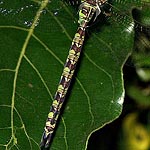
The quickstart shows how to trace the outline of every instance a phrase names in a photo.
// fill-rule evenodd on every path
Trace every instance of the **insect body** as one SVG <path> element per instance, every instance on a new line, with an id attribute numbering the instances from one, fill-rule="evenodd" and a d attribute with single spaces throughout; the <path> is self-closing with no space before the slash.
<path id="1" fill-rule="evenodd" d="M 68 89 L 73 75 L 79 58 L 84 40 L 85 36 L 85 32 L 87 25 L 92 18 L 94 14 L 95 13 L 96 13 L 96 17 L 100 14 L 101 10 L 100 11 L 100 6 L 106 2 L 105 0 L 82 0 L 79 9 L 79 21 L 78 19 L 79 26 L 72 42 L 72 43 L 64 68 L 58 87 L 58 88 L 54 97 L 54 100 L 50 109 L 44 130 L 44 132 L 41 141 L 41 148 L 47 148 L 51 145 L 50 144 L 52 137 L 52 135 L 55 129 L 56 123 L 60 113 L 60 110 L 65 99 L 66 94 Z"/>

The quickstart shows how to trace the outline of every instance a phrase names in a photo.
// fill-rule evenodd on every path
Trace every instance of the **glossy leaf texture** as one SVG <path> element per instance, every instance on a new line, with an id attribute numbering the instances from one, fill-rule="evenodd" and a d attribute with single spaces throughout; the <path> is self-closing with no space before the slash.
<path id="1" fill-rule="evenodd" d="M 77 10 L 72 6 L 63 1 L 49 1 L 45 0 L 41 1 L 35 0 L 31 1 L 27 0 L 22 1 L 18 0 L 2 0 L 0 3 L 0 150 L 23 150 L 27 149 L 36 150 L 40 149 L 39 145 L 48 112 L 53 99 L 58 84 L 65 60 L 67 56 L 71 41 L 76 31 L 78 25 L 77 20 L 78 19 Z M 95 23 L 90 25 L 87 29 L 87 34 L 83 48 L 83 52 L 80 58 L 76 72 L 66 99 L 53 141 L 51 145 L 51 150 L 84 150 L 87 146 L 89 136 L 96 130 L 108 123 L 112 121 L 120 115 L 124 98 L 124 92 L 122 67 L 132 49 L 133 43 L 133 22 L 131 12 L 131 7 L 140 5 L 140 1 L 136 0 L 120 1 L 115 0 L 111 2 L 113 14 L 107 18 L 100 16 Z"/>

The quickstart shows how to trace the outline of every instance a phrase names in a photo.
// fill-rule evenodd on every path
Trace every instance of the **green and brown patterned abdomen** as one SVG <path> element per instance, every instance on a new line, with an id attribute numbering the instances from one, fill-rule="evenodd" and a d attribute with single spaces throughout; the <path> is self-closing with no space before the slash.
<path id="1" fill-rule="evenodd" d="M 50 109 L 44 130 L 44 132 L 41 141 L 41 148 L 48 148 L 51 141 L 53 132 L 54 132 L 58 117 L 59 117 L 61 107 L 64 102 L 66 95 L 67 92 L 71 82 L 72 77 L 76 68 L 77 63 L 80 55 L 84 40 L 85 36 L 85 32 L 87 25 L 92 18 L 95 12 L 98 12 L 99 15 L 100 11 L 99 5 L 103 4 L 104 1 L 96 0 L 82 0 L 81 3 L 79 11 L 79 21 L 78 19 L 79 26 L 72 42 L 66 62 L 64 66 L 63 72 L 55 95 L 54 98 L 52 105 Z"/>

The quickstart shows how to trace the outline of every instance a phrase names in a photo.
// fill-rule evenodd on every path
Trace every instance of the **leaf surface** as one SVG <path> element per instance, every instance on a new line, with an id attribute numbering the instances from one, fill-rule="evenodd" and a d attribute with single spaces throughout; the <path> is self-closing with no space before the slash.
<path id="1" fill-rule="evenodd" d="M 38 150 L 40 141 L 48 112 L 59 81 L 60 76 L 63 68 L 63 64 L 67 56 L 71 41 L 76 31 L 78 25 L 77 22 L 78 17 L 77 12 L 73 7 L 60 0 L 49 2 L 45 0 L 41 2 L 36 0 L 32 1 L 27 0 L 23 1 L 17 0 L 13 1 L 0 1 L 0 43 L 1 47 L 0 60 L 0 143 L 0 149 L 7 149 L 20 150 L 29 149 Z M 84 43 L 83 52 L 80 58 L 77 69 L 67 96 L 53 141 L 51 146 L 51 150 L 81 150 L 86 149 L 88 139 L 91 133 L 96 130 L 115 119 L 120 115 L 124 98 L 124 93 L 122 71 L 122 67 L 133 46 L 133 23 L 131 15 L 131 8 L 139 3 L 139 1 L 119 1 L 112 1 L 113 7 L 113 13 L 111 17 L 105 21 L 101 20 L 95 25 L 89 27 L 87 33 L 87 38 Z"/>

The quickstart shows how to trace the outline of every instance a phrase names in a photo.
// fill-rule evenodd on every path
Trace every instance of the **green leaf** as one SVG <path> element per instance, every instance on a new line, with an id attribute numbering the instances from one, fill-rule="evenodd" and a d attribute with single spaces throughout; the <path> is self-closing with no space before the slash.
<path id="1" fill-rule="evenodd" d="M 19 149 L 23 150 L 28 149 L 38 150 L 40 141 L 47 116 L 54 95 L 56 90 L 66 57 L 73 37 L 78 26 L 77 21 L 78 17 L 77 12 L 73 7 L 59 0 L 53 2 L 45 0 L 40 2 L 36 0 L 32 1 L 26 0 L 22 1 L 18 0 L 6 1 L 0 1 L 0 44 L 1 48 L 0 59 L 0 133 L 0 149 L 11 149 L 15 150 Z M 70 89 L 67 96 L 66 101 L 58 125 L 50 150 L 81 150 L 86 149 L 89 136 L 96 130 L 108 123 L 112 121 L 120 115 L 124 98 L 124 93 L 122 71 L 122 67 L 127 57 L 131 51 L 133 43 L 133 24 L 131 14 L 131 8 L 141 2 L 133 0 L 135 2 L 129 1 L 116 1 L 112 2 L 113 6 L 113 13 L 111 17 L 105 21 L 101 19 L 99 23 L 89 27 L 86 41 L 84 43 L 83 52 L 80 58 L 77 70 Z"/>

